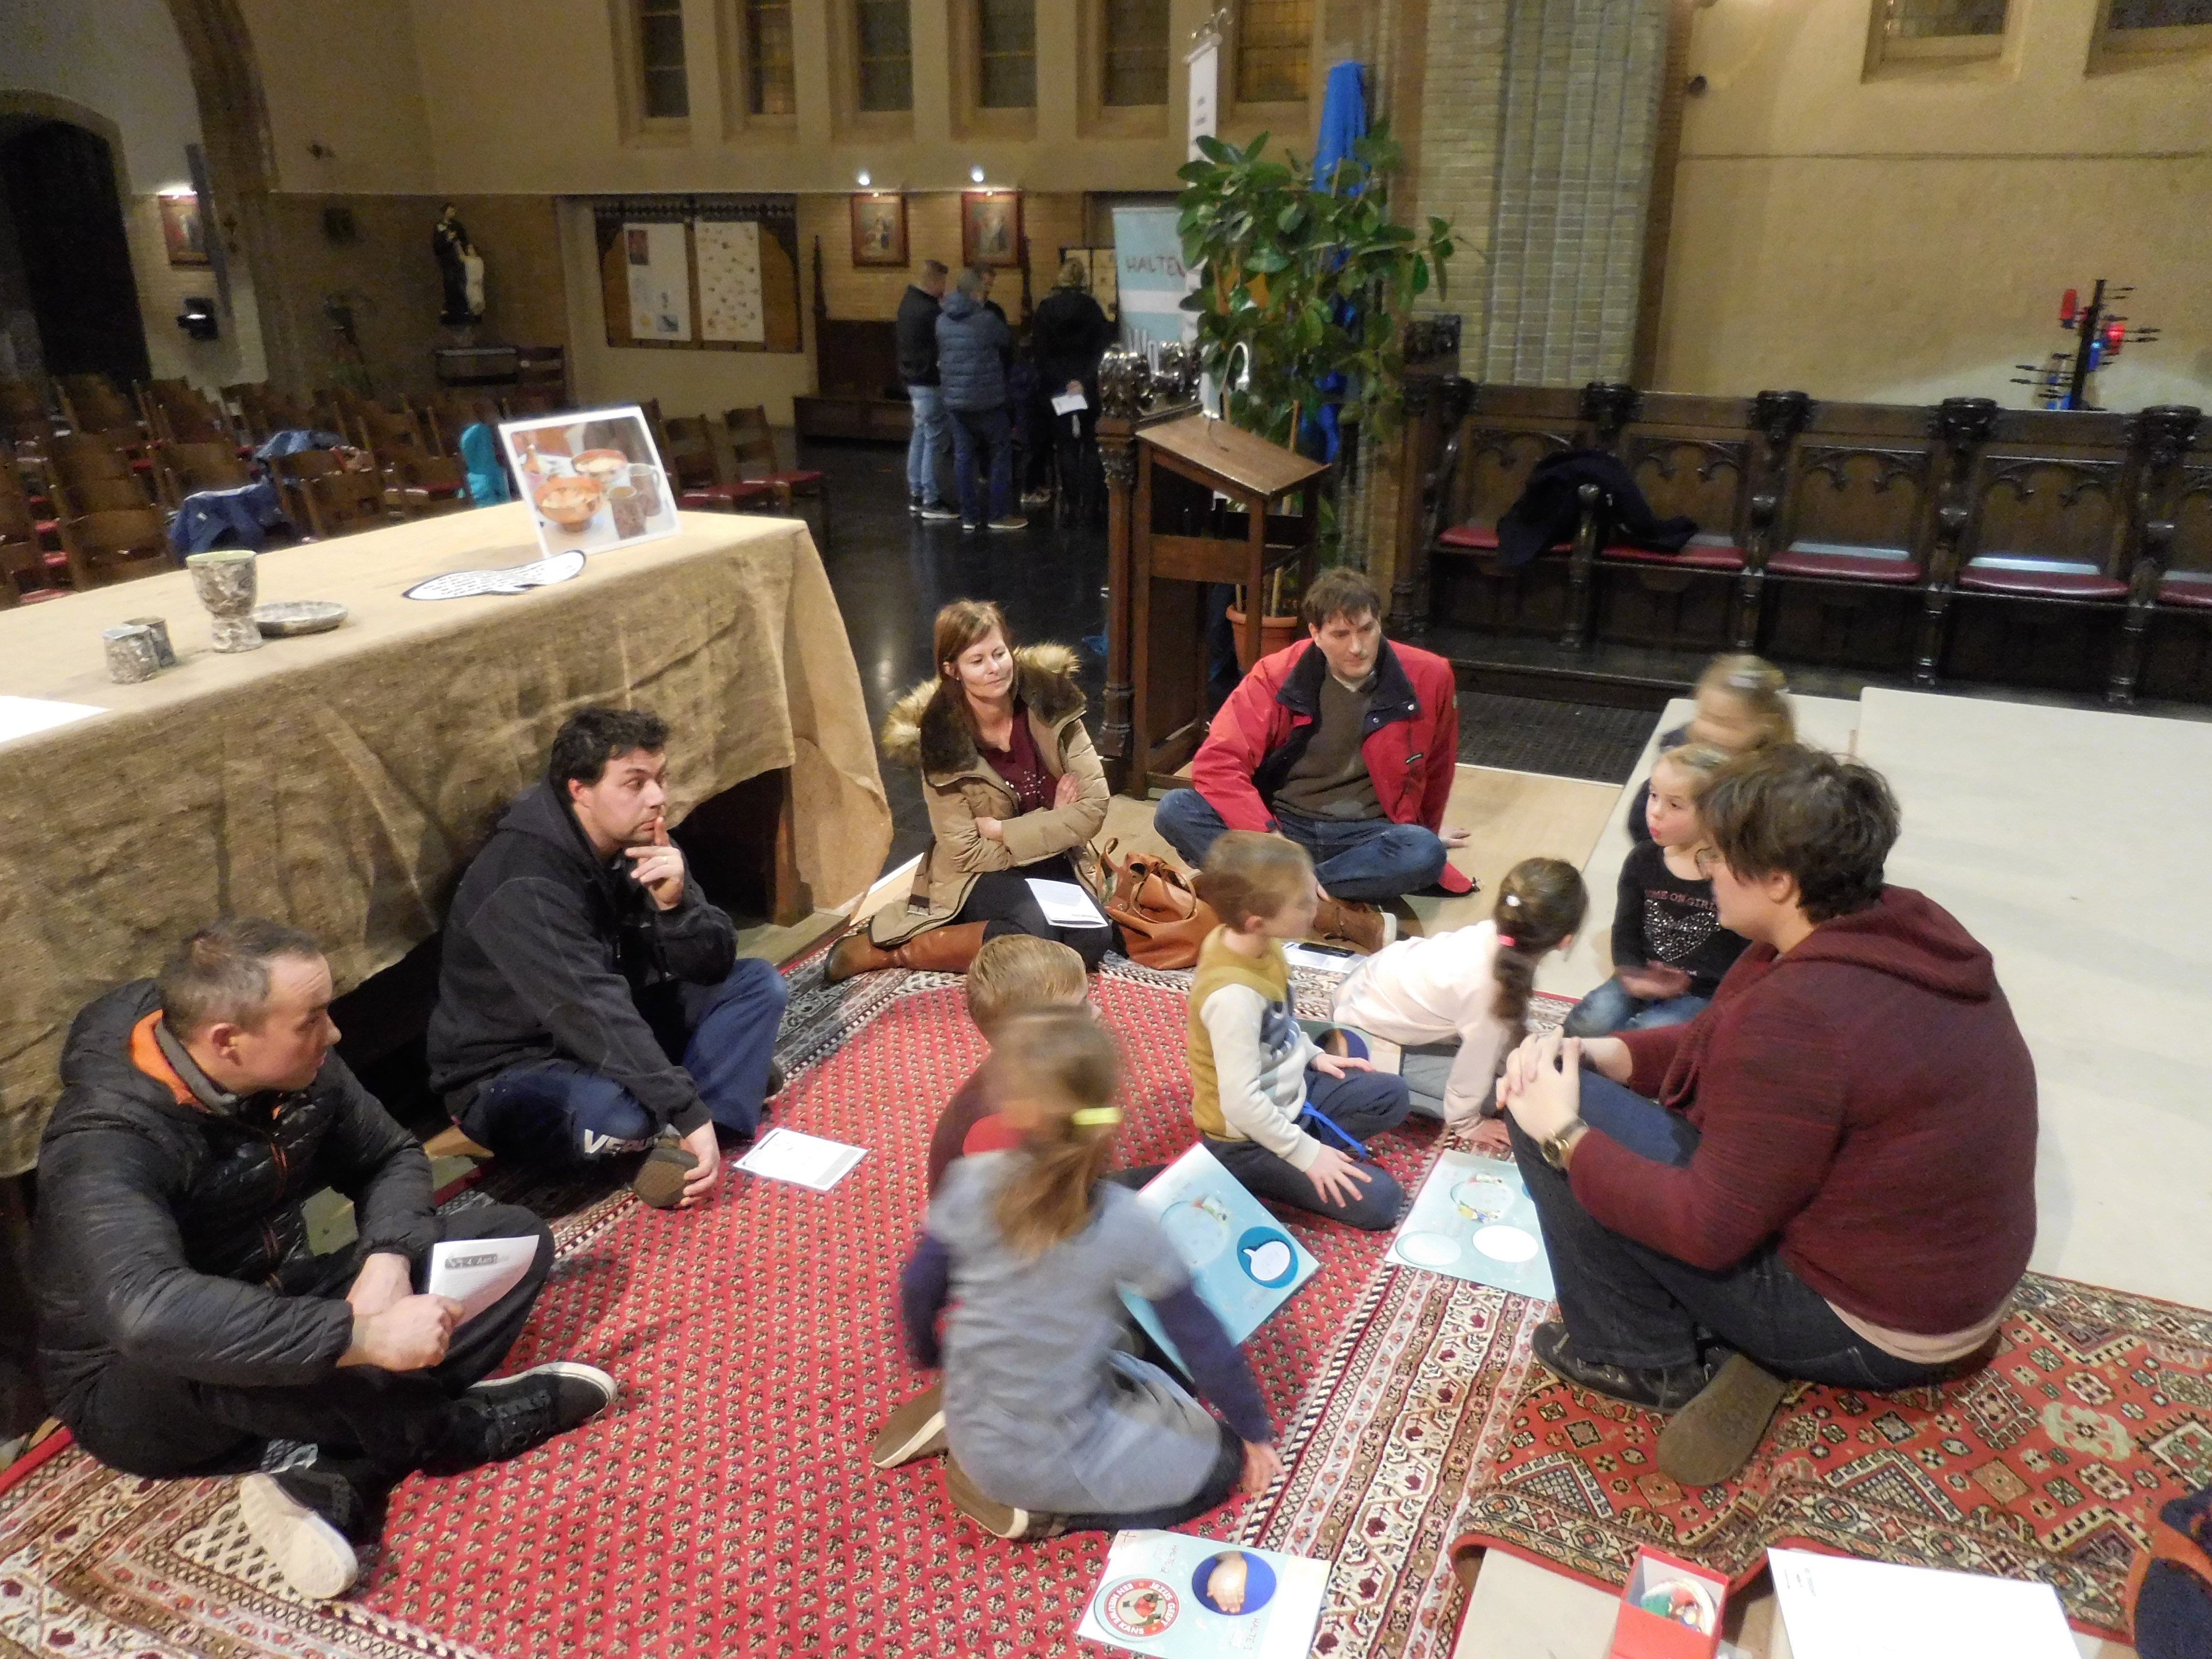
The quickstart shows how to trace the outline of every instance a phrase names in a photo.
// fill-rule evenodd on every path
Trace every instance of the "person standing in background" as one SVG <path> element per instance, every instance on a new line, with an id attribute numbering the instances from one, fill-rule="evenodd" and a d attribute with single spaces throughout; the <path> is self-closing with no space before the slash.
<path id="1" fill-rule="evenodd" d="M 949 271 L 945 265 L 933 259 L 923 261 L 919 281 L 908 288 L 896 313 L 896 336 L 899 373 L 907 387 L 914 416 L 907 462 L 910 512 L 929 520 L 950 520 L 957 512 L 945 501 L 939 480 L 950 441 L 950 424 L 944 404 L 939 369 L 936 325 Z"/>

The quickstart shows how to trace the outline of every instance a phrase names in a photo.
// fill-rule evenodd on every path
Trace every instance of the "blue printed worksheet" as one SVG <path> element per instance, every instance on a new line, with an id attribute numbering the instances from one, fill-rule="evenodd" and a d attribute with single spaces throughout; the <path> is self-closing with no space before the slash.
<path id="1" fill-rule="evenodd" d="M 1139 1202 L 1152 1212 L 1190 1270 L 1196 1292 L 1221 1321 L 1232 1341 L 1240 1345 L 1317 1271 L 1318 1263 L 1202 1145 L 1193 1147 L 1136 1194 Z M 1169 1354 L 1182 1362 L 1147 1303 L 1125 1291 L 1124 1298 L 1144 1330 Z"/>
<path id="2" fill-rule="evenodd" d="M 1468 1279 L 1549 1301 L 1556 1293 L 1534 1207 L 1516 1164 L 1467 1152 L 1448 1151 L 1441 1153 L 1394 1238 L 1387 1260 Z"/>

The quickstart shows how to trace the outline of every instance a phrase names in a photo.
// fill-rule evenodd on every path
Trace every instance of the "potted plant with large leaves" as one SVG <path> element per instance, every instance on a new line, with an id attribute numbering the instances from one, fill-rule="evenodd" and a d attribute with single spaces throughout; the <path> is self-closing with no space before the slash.
<path id="1" fill-rule="evenodd" d="M 1403 331 L 1416 298 L 1433 287 L 1441 295 L 1454 246 L 1449 224 L 1433 216 L 1421 233 L 1390 216 L 1388 179 L 1403 161 L 1386 122 L 1380 122 L 1320 179 L 1290 155 L 1270 158 L 1265 132 L 1243 148 L 1212 136 L 1196 140 L 1201 156 L 1182 167 L 1179 228 L 1185 264 L 1200 279 L 1182 307 L 1197 313 L 1201 362 L 1218 380 L 1236 367 L 1224 393 L 1224 412 L 1236 424 L 1310 454 L 1320 454 L 1322 411 L 1334 409 L 1339 422 L 1387 433 L 1402 410 Z M 1322 501 L 1322 559 L 1331 562 L 1342 553 L 1332 499 Z M 1293 614 L 1262 619 L 1295 626 L 1296 594 L 1270 593 L 1269 603 Z"/>

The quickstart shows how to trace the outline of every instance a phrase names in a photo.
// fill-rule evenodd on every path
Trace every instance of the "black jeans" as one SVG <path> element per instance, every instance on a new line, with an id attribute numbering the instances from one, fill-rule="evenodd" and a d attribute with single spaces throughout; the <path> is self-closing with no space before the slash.
<path id="1" fill-rule="evenodd" d="M 1066 854 L 1056 855 L 1008 871 L 987 872 L 978 877 L 962 908 L 953 920 L 954 924 L 986 923 L 985 940 L 1011 933 L 1028 934 L 1066 944 L 1082 957 L 1086 972 L 1096 971 L 1109 949 L 1115 944 L 1116 932 L 1110 925 L 1103 927 L 1060 927 L 1047 921 L 1027 883 L 1030 878 L 1079 884 L 1076 872 Z"/>
<path id="2" fill-rule="evenodd" d="M 553 1263 L 551 1232 L 536 1215 L 519 1206 L 489 1204 L 440 1217 L 441 1241 L 538 1236 L 538 1252 L 525 1280 L 485 1311 L 454 1331 L 446 1358 L 434 1367 L 401 1374 L 364 1365 L 334 1370 L 324 1379 L 291 1385 L 245 1386 L 205 1382 L 118 1359 L 63 1415 L 80 1444 L 98 1461 L 127 1474 L 155 1480 L 239 1472 L 255 1468 L 265 1442 L 279 1440 L 313 1443 L 351 1478 L 367 1508 L 380 1513 L 385 1492 L 438 1452 L 453 1422 L 456 1397 L 497 1368 L 519 1335 Z M 362 1255 L 355 1249 L 337 1255 L 316 1293 L 342 1297 L 359 1269 Z M 414 1263 L 416 1286 L 422 1286 L 428 1263 Z"/>
<path id="3" fill-rule="evenodd" d="M 1819 1293 L 1796 1276 L 1771 1242 L 1730 1267 L 1717 1271 L 1698 1268 L 1614 1232 L 1592 1218 L 1574 1196 L 1567 1176 L 1553 1168 L 1507 1115 L 1517 1163 L 1537 1210 L 1563 1316 L 1580 1356 L 1635 1370 L 1692 1364 L 1702 1336 L 1715 1338 L 1778 1375 L 1845 1388 L 1888 1391 L 1942 1380 L 1955 1367 L 1917 1365 L 1885 1352 L 1849 1328 Z M 1686 1119 L 1592 1072 L 1582 1075 L 1581 1114 L 1592 1128 L 1654 1162 L 1686 1167 L 1698 1150 L 1699 1133 Z"/>
<path id="4" fill-rule="evenodd" d="M 1076 1515 L 1066 1517 L 1066 1533 L 1095 1531 L 1109 1533 L 1123 1530 L 1165 1529 L 1191 1520 L 1216 1508 L 1234 1493 L 1243 1470 L 1244 1443 L 1225 1423 L 1218 1425 L 1221 1443 L 1215 1462 L 1197 1492 L 1182 1503 L 1150 1511 Z"/>

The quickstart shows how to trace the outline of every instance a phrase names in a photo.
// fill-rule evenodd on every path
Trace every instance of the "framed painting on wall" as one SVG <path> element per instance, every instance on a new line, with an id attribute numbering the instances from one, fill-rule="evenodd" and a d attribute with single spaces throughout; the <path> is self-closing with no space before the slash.
<path id="1" fill-rule="evenodd" d="M 210 264 L 198 200 L 195 193 L 183 192 L 157 197 L 168 262 L 173 266 L 205 266 Z"/>
<path id="2" fill-rule="evenodd" d="M 1015 191 L 970 191 L 962 193 L 963 264 L 972 266 L 1014 267 L 1022 263 L 1021 195 Z"/>
<path id="3" fill-rule="evenodd" d="M 908 263 L 906 204 L 901 194 L 868 193 L 850 196 L 851 259 L 855 267 L 906 266 Z"/>

